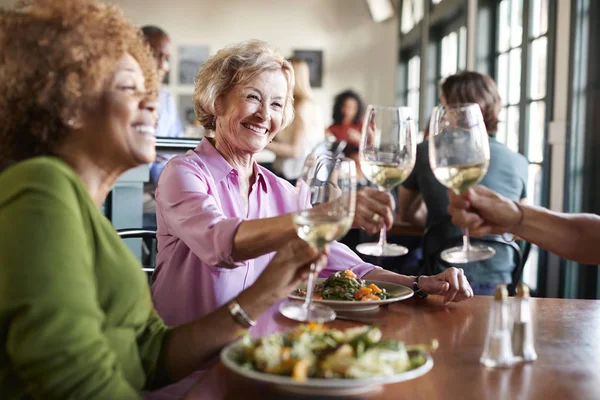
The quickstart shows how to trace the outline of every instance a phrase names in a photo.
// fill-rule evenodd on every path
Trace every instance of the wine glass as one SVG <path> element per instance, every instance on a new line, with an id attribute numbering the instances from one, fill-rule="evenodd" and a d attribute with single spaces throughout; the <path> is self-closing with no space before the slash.
<path id="1" fill-rule="evenodd" d="M 488 168 L 490 157 L 489 138 L 479 104 L 460 104 L 446 107 L 440 106 L 434 108 L 430 122 L 429 153 L 430 166 L 437 180 L 447 187 L 460 194 L 467 190 L 471 186 L 477 184 L 485 175 Z M 468 229 L 464 229 L 463 245 L 444 250 L 440 256 L 442 260 L 452 264 L 459 264 L 484 260 L 492 257 L 495 253 L 494 249 L 487 246 L 471 245 Z"/>
<path id="2" fill-rule="evenodd" d="M 303 171 L 296 184 L 298 211 L 293 214 L 293 220 L 298 236 L 312 246 L 321 251 L 325 245 L 344 236 L 350 228 L 354 219 L 356 196 L 356 167 L 353 160 L 346 158 L 337 158 L 328 153 L 318 155 L 309 155 L 304 163 Z M 295 302 L 285 302 L 280 307 L 280 312 L 285 316 L 294 320 L 303 322 L 308 321 L 327 322 L 336 318 L 335 310 L 321 304 L 312 304 L 316 266 L 312 264 L 308 280 L 305 299 L 303 303 Z"/>
<path id="3" fill-rule="evenodd" d="M 412 171 L 416 160 L 416 127 L 411 108 L 405 107 L 388 107 L 369 104 L 363 124 L 361 140 L 359 148 L 360 165 L 365 177 L 382 191 L 389 191 L 406 180 Z M 378 243 L 364 243 L 357 246 L 357 250 L 362 254 L 374 256 L 402 256 L 408 252 L 408 248 L 386 242 L 386 228 L 385 223 L 381 230 Z"/>

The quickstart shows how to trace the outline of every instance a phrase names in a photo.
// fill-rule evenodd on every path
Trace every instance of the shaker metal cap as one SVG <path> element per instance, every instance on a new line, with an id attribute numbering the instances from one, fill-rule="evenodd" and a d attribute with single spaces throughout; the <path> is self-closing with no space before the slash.
<path id="1" fill-rule="evenodd" d="M 518 297 L 525 298 L 529 298 L 530 296 L 530 289 L 527 284 L 523 283 L 519 283 L 517 286 L 516 291 L 516 296 Z"/>
<path id="2" fill-rule="evenodd" d="M 494 299 L 497 300 L 507 300 L 508 296 L 508 291 L 506 285 L 501 284 L 496 286 L 495 294 Z"/>

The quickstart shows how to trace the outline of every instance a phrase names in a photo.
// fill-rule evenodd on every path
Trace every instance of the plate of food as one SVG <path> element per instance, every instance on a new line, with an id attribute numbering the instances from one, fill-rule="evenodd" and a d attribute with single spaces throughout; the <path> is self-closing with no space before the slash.
<path id="1" fill-rule="evenodd" d="M 326 279 L 320 278 L 316 280 L 313 298 L 313 303 L 321 303 L 337 311 L 367 311 L 377 309 L 379 306 L 407 299 L 413 296 L 413 290 L 402 285 L 385 282 L 365 280 L 359 278 L 350 270 L 336 272 Z M 306 286 L 299 286 L 289 297 L 290 299 L 303 301 L 306 294 Z"/>
<path id="2" fill-rule="evenodd" d="M 329 329 L 322 324 L 310 323 L 299 326 L 291 331 L 275 333 L 258 338 L 245 334 L 242 339 L 225 347 L 221 353 L 221 360 L 227 368 L 237 374 L 256 381 L 272 384 L 281 390 L 297 394 L 331 396 L 355 395 L 369 392 L 384 384 L 395 383 L 417 378 L 427 373 L 433 366 L 433 361 L 428 351 L 436 348 L 436 342 L 429 346 L 407 346 L 399 341 L 382 339 L 381 330 L 375 326 L 365 326 L 343 330 Z"/>

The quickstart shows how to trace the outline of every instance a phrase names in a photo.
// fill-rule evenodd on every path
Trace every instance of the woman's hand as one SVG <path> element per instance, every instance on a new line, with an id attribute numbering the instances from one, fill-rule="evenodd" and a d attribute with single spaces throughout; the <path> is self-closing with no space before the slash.
<path id="1" fill-rule="evenodd" d="M 449 201 L 448 211 L 452 218 L 454 224 L 463 228 L 468 228 L 470 235 L 478 237 L 490 234 L 500 234 L 514 230 L 518 225 L 521 219 L 521 212 L 514 202 L 483 186 L 478 185 L 471 188 L 463 195 L 459 195 L 450 190 L 448 191 Z"/>
<path id="2" fill-rule="evenodd" d="M 362 187 L 358 192 L 356 198 L 356 207 L 355 216 L 352 227 L 355 228 L 362 228 L 372 235 L 380 231 L 384 222 L 388 230 L 391 229 L 394 218 L 393 214 L 394 202 L 390 193 L 377 190 L 370 187 Z"/>
<path id="3" fill-rule="evenodd" d="M 473 291 L 462 269 L 452 267 L 447 269 L 443 272 L 432 276 L 422 276 L 419 280 L 419 286 L 425 293 L 439 295 L 444 297 L 444 304 L 451 302 L 459 302 L 467 299 L 473 297 Z"/>
<path id="4" fill-rule="evenodd" d="M 254 285 L 259 292 L 269 292 L 274 294 L 273 302 L 285 297 L 295 289 L 299 284 L 307 279 L 310 272 L 311 263 L 315 263 L 317 273 L 326 266 L 328 251 L 328 247 L 325 248 L 323 252 L 319 253 L 318 250 L 310 246 L 303 240 L 298 238 L 290 241 L 280 248 L 275 256 L 262 273 Z"/>

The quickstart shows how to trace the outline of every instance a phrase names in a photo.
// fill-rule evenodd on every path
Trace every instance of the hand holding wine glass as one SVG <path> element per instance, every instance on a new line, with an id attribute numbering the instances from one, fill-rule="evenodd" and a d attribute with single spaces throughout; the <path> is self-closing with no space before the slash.
<path id="1" fill-rule="evenodd" d="M 335 158 L 328 154 L 317 155 L 310 155 L 305 162 L 302 174 L 296 184 L 298 210 L 293 216 L 293 220 L 298 236 L 312 246 L 320 251 L 329 243 L 343 237 L 351 227 L 354 217 L 356 194 L 356 171 L 354 161 L 346 158 Z M 315 269 L 313 264 L 307 283 L 306 297 L 304 303 L 291 302 L 283 303 L 280 308 L 280 312 L 286 317 L 299 321 L 311 321 L 326 322 L 335 319 L 335 312 L 329 307 L 312 303 L 315 275 Z"/>
<path id="2" fill-rule="evenodd" d="M 359 152 L 361 168 L 366 178 L 382 191 L 389 191 L 406 180 L 412 171 L 416 160 L 416 128 L 411 108 L 405 107 L 388 107 L 369 105 L 365 116 Z M 357 250 L 363 254 L 374 256 L 400 256 L 405 254 L 409 251 L 405 247 L 394 244 L 387 243 L 386 236 L 387 227 L 385 223 L 381 229 L 379 243 L 364 243 L 357 246 Z"/>
<path id="3" fill-rule="evenodd" d="M 434 108 L 430 123 L 429 152 L 430 166 L 437 180 L 444 185 L 458 194 L 465 192 L 468 188 L 478 183 L 485 175 L 488 168 L 490 157 L 489 139 L 480 107 L 476 104 L 462 104 L 444 107 L 441 106 Z M 495 254 L 495 249 L 485 246 L 473 246 L 470 242 L 468 229 L 464 229 L 463 246 L 451 248 L 443 251 L 440 256 L 444 261 L 454 264 L 458 264 L 486 260 Z"/>

